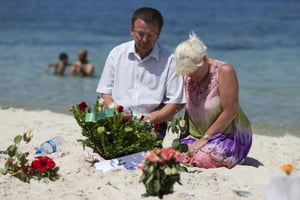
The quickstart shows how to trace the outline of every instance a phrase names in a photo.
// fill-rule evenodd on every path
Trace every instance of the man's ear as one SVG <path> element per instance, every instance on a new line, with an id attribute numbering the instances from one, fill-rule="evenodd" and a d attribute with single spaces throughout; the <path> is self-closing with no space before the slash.
<path id="1" fill-rule="evenodd" d="M 133 38 L 134 36 L 134 27 L 132 26 L 130 26 L 130 33 Z"/>

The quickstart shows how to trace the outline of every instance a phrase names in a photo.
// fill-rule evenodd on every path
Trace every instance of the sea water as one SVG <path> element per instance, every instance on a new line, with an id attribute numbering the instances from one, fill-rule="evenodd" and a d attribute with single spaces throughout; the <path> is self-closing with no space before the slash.
<path id="1" fill-rule="evenodd" d="M 71 114 L 68 110 L 73 105 L 85 101 L 90 105 L 94 104 L 97 94 L 95 90 L 107 55 L 112 48 L 122 42 L 131 40 L 130 31 L 131 15 L 134 10 L 142 6 L 149 6 L 159 9 L 164 17 L 164 26 L 158 42 L 173 51 L 179 43 L 187 38 L 190 31 L 194 31 L 207 44 L 209 56 L 231 63 L 235 68 L 238 76 L 240 89 L 240 103 L 253 125 L 255 134 L 280 135 L 290 134 L 300 136 L 300 97 L 299 93 L 300 79 L 300 71 L 299 67 L 300 59 L 300 1 L 292 0 L 254 0 L 250 1 L 230 0 L 223 1 L 193 0 L 186 1 L 178 0 L 127 0 L 91 0 L 87 1 L 75 0 L 58 1 L 34 0 L 19 1 L 15 0 L 1 1 L 0 12 L 0 108 L 14 107 L 34 110 L 47 109 L 55 112 Z M 70 62 L 76 62 L 78 51 L 83 48 L 88 50 L 88 59 L 95 64 L 95 76 L 91 78 L 71 77 L 67 76 L 61 77 L 53 75 L 53 68 L 47 74 L 43 70 L 47 64 L 58 60 L 58 53 L 63 52 L 68 53 Z"/>

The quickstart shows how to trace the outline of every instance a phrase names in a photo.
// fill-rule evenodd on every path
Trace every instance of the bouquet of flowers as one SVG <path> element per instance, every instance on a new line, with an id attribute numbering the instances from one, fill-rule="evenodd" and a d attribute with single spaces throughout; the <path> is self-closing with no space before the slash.
<path id="1" fill-rule="evenodd" d="M 7 148 L 6 153 L 8 154 L 8 158 L 6 158 L 5 168 L 0 170 L 3 175 L 10 174 L 15 177 L 25 182 L 29 183 L 31 178 L 35 178 L 39 180 L 43 178 L 48 178 L 52 181 L 56 181 L 60 177 L 58 173 L 59 167 L 56 167 L 56 163 L 49 157 L 44 155 L 38 156 L 30 163 L 28 159 L 29 153 L 27 152 L 23 153 L 18 151 L 18 147 L 22 140 L 28 144 L 33 136 L 32 131 L 28 131 L 21 135 L 17 135 L 14 139 L 14 143 Z"/>
<path id="2" fill-rule="evenodd" d="M 146 195 L 151 196 L 159 196 L 159 198 L 162 198 L 164 194 L 173 193 L 173 186 L 176 182 L 180 184 L 180 172 L 186 172 L 187 168 L 181 165 L 177 160 L 180 156 L 180 152 L 171 147 L 167 147 L 169 148 L 164 148 L 155 150 L 147 151 L 145 154 L 145 160 L 137 166 L 142 169 L 143 173 L 140 179 L 141 182 L 143 182 L 146 188 Z"/>
<path id="3" fill-rule="evenodd" d="M 134 116 L 132 113 L 124 112 L 122 106 L 113 104 L 107 109 L 104 108 L 103 99 L 98 96 L 93 109 L 83 102 L 72 107 L 71 110 L 77 122 L 82 129 L 82 135 L 86 137 L 86 139 L 77 141 L 82 143 L 84 149 L 86 146 L 91 148 L 98 153 L 105 159 L 110 159 L 127 155 L 147 150 L 153 149 L 161 145 L 161 141 L 156 141 L 156 132 L 159 127 L 143 120 L 143 116 Z"/>

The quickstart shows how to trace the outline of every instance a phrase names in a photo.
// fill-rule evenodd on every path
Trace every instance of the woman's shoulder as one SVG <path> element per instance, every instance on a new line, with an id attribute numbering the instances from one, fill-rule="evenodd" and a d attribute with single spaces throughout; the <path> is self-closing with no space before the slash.
<path id="1" fill-rule="evenodd" d="M 217 61 L 219 68 L 218 66 L 219 70 L 218 68 L 219 73 L 235 73 L 235 69 L 234 68 L 231 64 L 226 62 L 220 61 L 217 60 L 216 63 Z"/>

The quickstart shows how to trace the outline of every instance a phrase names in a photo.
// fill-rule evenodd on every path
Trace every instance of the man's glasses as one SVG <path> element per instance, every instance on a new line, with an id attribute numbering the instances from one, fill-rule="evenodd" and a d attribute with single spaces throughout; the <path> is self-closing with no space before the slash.
<path id="1" fill-rule="evenodd" d="M 134 30 L 135 35 L 140 39 L 143 39 L 145 37 L 149 40 L 154 40 L 158 38 L 158 34 L 147 34 L 140 31 L 136 31 Z"/>

